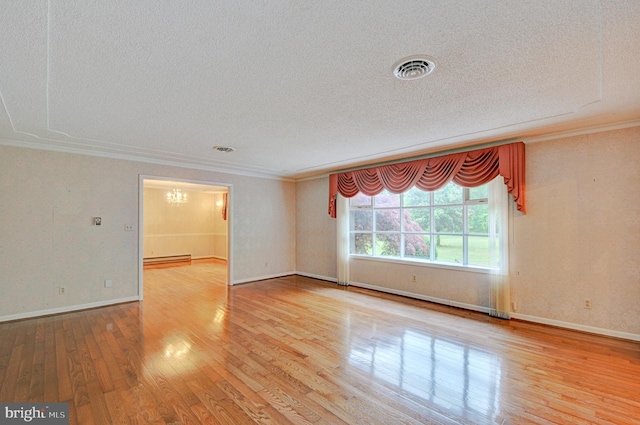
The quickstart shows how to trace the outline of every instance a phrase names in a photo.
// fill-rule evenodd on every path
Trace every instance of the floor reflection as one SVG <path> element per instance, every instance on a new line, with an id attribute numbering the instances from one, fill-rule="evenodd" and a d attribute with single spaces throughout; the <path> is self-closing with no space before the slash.
<path id="1" fill-rule="evenodd" d="M 176 333 L 165 336 L 162 341 L 160 348 L 149 353 L 145 359 L 145 373 L 152 376 L 156 375 L 167 377 L 171 377 L 191 372 L 196 369 L 196 365 L 192 348 L 193 343 L 186 334 L 180 333 Z"/>
<path id="2" fill-rule="evenodd" d="M 370 343 L 366 345 L 361 341 L 353 343 L 350 348 L 349 359 L 350 364 L 411 394 L 462 416 L 466 416 L 471 411 L 490 417 L 496 415 L 500 411 L 499 400 L 501 369 L 500 359 L 493 354 L 470 348 L 442 338 L 435 337 L 413 330 L 405 330 L 401 336 L 395 337 L 385 334 L 384 339 L 374 337 L 370 339 Z"/>
<path id="3" fill-rule="evenodd" d="M 196 372 L 207 360 L 207 350 L 210 345 L 215 345 L 228 333 L 229 305 L 228 288 L 225 283 L 226 266 L 203 261 L 184 267 L 145 270 L 145 297 L 143 303 L 143 327 L 145 338 L 143 357 L 144 361 L 144 372 L 146 376 L 183 377 Z"/>

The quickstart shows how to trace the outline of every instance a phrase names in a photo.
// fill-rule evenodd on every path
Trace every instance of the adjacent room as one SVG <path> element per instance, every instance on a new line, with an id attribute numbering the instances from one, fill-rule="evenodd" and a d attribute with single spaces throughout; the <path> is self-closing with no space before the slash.
<path id="1" fill-rule="evenodd" d="M 186 265 L 194 262 L 215 262 L 223 265 L 227 276 L 228 252 L 228 187 L 181 181 L 161 180 L 154 178 L 144 178 L 142 183 L 141 220 L 140 230 L 142 239 L 142 265 L 147 268 L 159 268 L 182 264 Z M 144 289 L 144 274 L 141 285 Z"/>
<path id="2" fill-rule="evenodd" d="M 0 12 L 0 423 L 46 412 L 71 424 L 633 424 L 640 418 L 640 200 L 640 36 L 640 2 L 623 0 L 341 3 L 249 2 L 104 2 L 39 0 L 4 2 Z"/>

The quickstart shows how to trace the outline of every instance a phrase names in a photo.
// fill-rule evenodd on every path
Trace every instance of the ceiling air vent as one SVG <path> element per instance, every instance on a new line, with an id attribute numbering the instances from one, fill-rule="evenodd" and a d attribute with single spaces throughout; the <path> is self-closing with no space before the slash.
<path id="1" fill-rule="evenodd" d="M 431 73 L 436 68 L 435 60 L 428 56 L 410 56 L 412 57 L 405 58 L 395 63 L 393 72 L 395 77 L 401 80 L 415 80 L 423 77 Z"/>
<path id="2" fill-rule="evenodd" d="M 214 146 L 213 149 L 220 152 L 227 153 L 231 153 L 235 151 L 235 148 L 222 146 Z"/>

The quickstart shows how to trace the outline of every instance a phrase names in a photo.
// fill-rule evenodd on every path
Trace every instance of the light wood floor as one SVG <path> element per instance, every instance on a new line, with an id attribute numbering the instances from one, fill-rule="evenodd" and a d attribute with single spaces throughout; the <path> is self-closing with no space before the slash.
<path id="1" fill-rule="evenodd" d="M 0 402 L 70 402 L 71 424 L 268 424 L 627 424 L 640 424 L 640 344 L 519 322 L 498 320 L 479 314 L 296 276 L 267 280 L 229 288 L 223 284 L 224 266 L 213 263 L 195 263 L 190 266 L 145 270 L 145 301 L 41 318 L 0 324 Z"/>

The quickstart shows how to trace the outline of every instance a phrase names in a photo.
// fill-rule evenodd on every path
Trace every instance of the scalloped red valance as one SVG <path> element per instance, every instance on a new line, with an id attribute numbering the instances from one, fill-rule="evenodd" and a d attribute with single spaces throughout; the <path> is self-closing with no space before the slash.
<path id="1" fill-rule="evenodd" d="M 329 200 L 329 216 L 336 218 L 336 197 L 338 192 L 348 199 L 360 192 L 373 197 L 386 189 L 393 193 L 402 193 L 414 186 L 426 191 L 434 191 L 444 186 L 451 181 L 463 187 L 476 187 L 487 183 L 499 175 L 503 176 L 508 193 L 512 195 L 518 211 L 525 213 L 525 146 L 523 142 L 510 144 L 407 162 L 403 162 L 330 175 Z"/>

